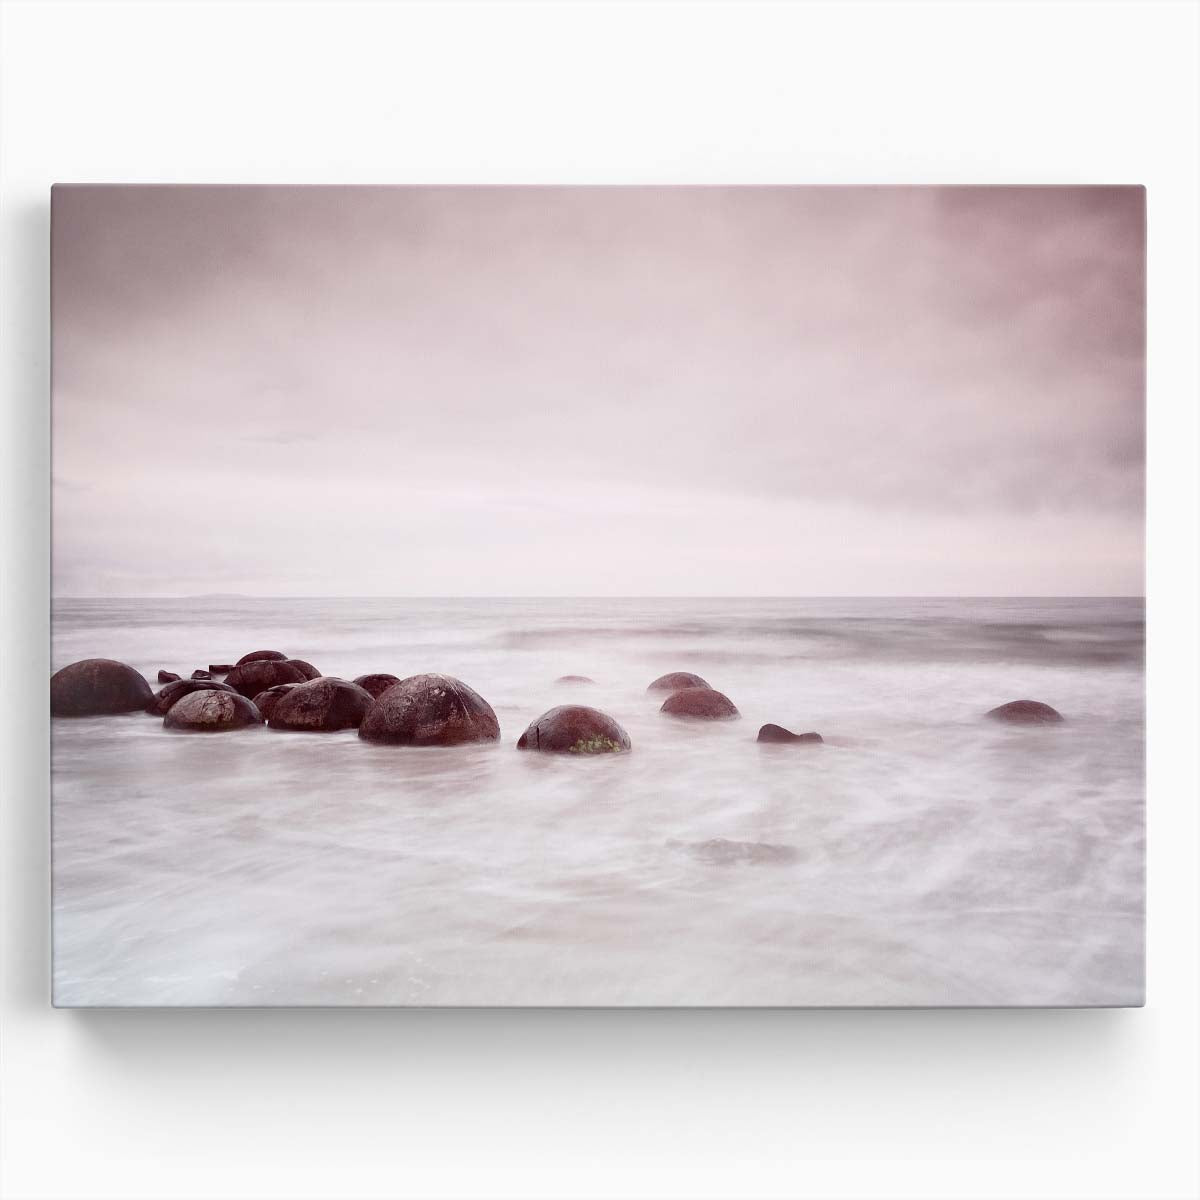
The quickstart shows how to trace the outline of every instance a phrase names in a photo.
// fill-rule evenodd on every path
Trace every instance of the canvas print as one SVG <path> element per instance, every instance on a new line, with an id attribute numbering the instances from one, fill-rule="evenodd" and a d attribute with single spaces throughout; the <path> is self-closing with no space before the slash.
<path id="1" fill-rule="evenodd" d="M 59 1006 L 1128 1006 L 1143 1003 L 1144 785 L 1144 191 L 1132 187 L 231 187 L 58 185 L 52 200 L 53 390 L 53 999 Z"/>

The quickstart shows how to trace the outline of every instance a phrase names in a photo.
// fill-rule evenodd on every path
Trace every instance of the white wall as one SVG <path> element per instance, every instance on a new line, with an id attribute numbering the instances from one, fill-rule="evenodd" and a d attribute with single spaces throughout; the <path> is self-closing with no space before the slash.
<path id="1" fill-rule="evenodd" d="M 1195 1197 L 1197 1096 L 1196 655 L 1197 8 L 1190 4 L 596 6 L 10 3 L 3 9 L 2 129 L 4 484 L 3 831 L 3 1194 L 8 1197 L 724 1196 L 903 1197 Z M 1143 1011 L 761 1012 L 53 1012 L 47 1005 L 47 364 L 47 189 L 54 180 L 282 182 L 1131 182 L 1150 188 L 1150 1000 Z"/>

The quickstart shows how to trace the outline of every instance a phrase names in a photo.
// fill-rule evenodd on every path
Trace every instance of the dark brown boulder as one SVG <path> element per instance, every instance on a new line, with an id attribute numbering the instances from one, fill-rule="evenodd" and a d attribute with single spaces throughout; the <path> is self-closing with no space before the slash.
<path id="1" fill-rule="evenodd" d="M 253 659 L 236 667 L 226 678 L 225 682 L 245 698 L 251 699 L 260 692 L 281 683 L 302 683 L 307 681 L 298 668 L 282 660 Z"/>
<path id="2" fill-rule="evenodd" d="M 334 731 L 358 727 L 375 700 L 366 690 L 350 682 L 333 677 L 321 677 L 292 688 L 275 702 L 268 720 L 270 728 L 294 731 Z"/>
<path id="3" fill-rule="evenodd" d="M 273 650 L 263 650 L 261 651 L 254 651 L 242 656 L 234 666 L 239 666 L 252 661 L 284 661 L 289 657 L 281 652 Z"/>
<path id="4" fill-rule="evenodd" d="M 273 686 L 255 695 L 252 701 L 265 721 L 269 721 L 272 711 L 280 699 L 288 692 L 301 685 L 297 683 L 286 683 Z"/>
<path id="5" fill-rule="evenodd" d="M 443 674 L 421 674 L 404 679 L 387 690 L 371 706 L 359 729 L 359 736 L 369 741 L 406 746 L 449 746 L 467 743 L 499 740 L 500 733 L 498 721 L 492 707 L 465 683 Z"/>
<path id="6" fill-rule="evenodd" d="M 357 677 L 353 680 L 354 684 L 369 692 L 374 698 L 378 698 L 382 693 L 395 684 L 400 682 L 399 677 L 386 673 L 374 673 Z"/>
<path id="7" fill-rule="evenodd" d="M 647 691 L 667 691 L 674 692 L 685 689 L 694 688 L 709 688 L 710 686 L 706 681 L 697 675 L 686 672 L 673 672 L 662 676 L 652 682 L 648 687 Z"/>
<path id="8" fill-rule="evenodd" d="M 149 684 L 143 676 L 131 667 L 118 661 L 105 659 L 89 659 L 79 661 L 64 667 L 53 675 L 50 682 L 50 711 L 55 716 L 83 716 L 117 714 L 143 709 L 153 694 Z"/>
<path id="9" fill-rule="evenodd" d="M 209 672 L 213 675 L 228 675 L 234 668 L 234 664 L 210 664 L 208 668 Z"/>
<path id="10" fill-rule="evenodd" d="M 321 673 L 316 667 L 304 660 L 292 659 L 287 659 L 286 662 L 300 670 L 307 680 L 311 681 L 321 677 Z"/>
<path id="11" fill-rule="evenodd" d="M 162 669 L 158 671 L 157 679 L 159 683 L 168 683 L 180 680 L 181 676 L 179 674 Z"/>
<path id="12" fill-rule="evenodd" d="M 199 668 L 192 672 L 190 678 L 193 680 L 209 680 L 213 677 L 210 672 Z"/>
<path id="13" fill-rule="evenodd" d="M 223 683 L 210 680 L 176 680 L 163 688 L 145 705 L 145 710 L 148 714 L 163 717 L 174 704 L 183 697 L 194 692 L 211 690 L 231 692 L 234 690 Z"/>
<path id="14" fill-rule="evenodd" d="M 1061 714 L 1051 707 L 1041 702 L 1030 700 L 1018 700 L 1007 703 L 989 711 L 985 715 L 990 718 L 1010 723 L 1027 724 L 1037 724 L 1058 723 L 1064 720 Z"/>
<path id="15" fill-rule="evenodd" d="M 725 695 L 707 687 L 689 687 L 676 692 L 667 698 L 659 711 L 674 716 L 696 719 L 713 720 L 733 719 L 740 717 L 739 711 Z"/>
<path id="16" fill-rule="evenodd" d="M 627 733 L 618 723 L 606 714 L 594 708 L 578 705 L 569 705 L 553 708 L 531 723 L 518 741 L 517 749 L 559 753 L 596 754 L 627 751 L 631 749 L 631 742 Z"/>
<path id="17" fill-rule="evenodd" d="M 778 725 L 769 723 L 762 726 L 759 731 L 756 740 L 761 743 L 775 743 L 779 744 L 792 743 L 819 744 L 824 740 L 820 734 L 815 732 L 809 732 L 797 734 Z"/>
<path id="18" fill-rule="evenodd" d="M 251 701 L 230 690 L 202 689 L 187 694 L 173 704 L 164 717 L 164 728 L 178 731 L 207 733 L 228 731 L 262 724 L 261 715 Z"/>
<path id="19" fill-rule="evenodd" d="M 595 680 L 585 676 L 572 674 L 559 677 L 555 682 L 559 684 L 593 684 Z"/>

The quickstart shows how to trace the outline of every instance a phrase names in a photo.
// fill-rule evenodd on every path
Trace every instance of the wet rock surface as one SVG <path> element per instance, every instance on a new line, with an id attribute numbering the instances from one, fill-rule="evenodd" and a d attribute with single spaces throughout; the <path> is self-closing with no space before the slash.
<path id="1" fill-rule="evenodd" d="M 461 681 L 442 674 L 421 674 L 404 679 L 387 690 L 374 702 L 359 728 L 359 736 L 368 741 L 405 746 L 445 746 L 498 740 L 500 735 L 499 723 L 491 706 L 471 688 Z"/>
<path id="2" fill-rule="evenodd" d="M 821 744 L 824 740 L 820 734 L 815 732 L 795 733 L 779 725 L 769 723 L 763 725 L 759 731 L 756 740 L 761 743 L 788 744 Z"/>
<path id="3" fill-rule="evenodd" d="M 255 695 L 252 701 L 265 721 L 269 721 L 272 712 L 275 706 L 282 697 L 294 688 L 302 685 L 298 683 L 286 683 L 273 686 Z"/>
<path id="4" fill-rule="evenodd" d="M 648 685 L 647 691 L 666 691 L 673 692 L 689 688 L 707 688 L 711 686 L 700 676 L 687 672 L 672 672 L 659 677 Z"/>
<path id="5" fill-rule="evenodd" d="M 160 690 L 145 706 L 145 710 L 149 715 L 162 716 L 179 700 L 192 692 L 210 690 L 231 692 L 234 690 L 219 681 L 186 679 L 170 683 Z"/>
<path id="6" fill-rule="evenodd" d="M 238 666 L 226 677 L 225 683 L 249 700 L 258 693 L 281 683 L 302 683 L 307 681 L 299 669 L 280 659 L 252 659 Z"/>
<path id="7" fill-rule="evenodd" d="M 238 660 L 235 666 L 239 666 L 252 661 L 284 661 L 289 657 L 282 652 L 274 650 L 257 650 L 244 655 Z"/>
<path id="8" fill-rule="evenodd" d="M 212 678 L 211 672 L 198 668 L 192 672 L 190 678 L 194 680 L 208 680 Z"/>
<path id="9" fill-rule="evenodd" d="M 173 704 L 164 717 L 164 728 L 185 732 L 208 733 L 229 731 L 262 724 L 262 718 L 254 704 L 243 696 L 229 690 L 204 689 L 189 693 Z"/>
<path id="10" fill-rule="evenodd" d="M 54 674 L 50 681 L 50 712 L 57 716 L 80 716 L 105 715 L 136 711 L 144 708 L 153 695 L 150 685 L 142 675 L 127 664 L 109 659 L 87 659 L 70 664 Z"/>
<path id="11" fill-rule="evenodd" d="M 1065 718 L 1051 706 L 1038 701 L 1024 699 L 1010 702 L 988 711 L 985 715 L 994 720 L 1016 724 L 1049 724 L 1062 722 Z"/>
<path id="12" fill-rule="evenodd" d="M 177 681 L 182 677 L 178 674 L 164 669 L 160 669 L 157 674 L 157 679 L 159 683 L 168 683 Z"/>
<path id="13" fill-rule="evenodd" d="M 356 677 L 352 682 L 367 691 L 375 698 L 379 697 L 382 693 L 395 684 L 400 682 L 400 677 L 387 673 L 373 673 Z"/>
<path id="14" fill-rule="evenodd" d="M 313 680 L 321 677 L 321 672 L 314 666 L 310 663 L 304 660 L 294 659 L 287 659 L 286 662 L 300 670 L 307 680 Z"/>
<path id="15" fill-rule="evenodd" d="M 739 711 L 726 695 L 707 687 L 690 687 L 674 693 L 661 706 L 660 712 L 673 716 L 698 720 L 726 720 L 740 717 Z"/>
<path id="16" fill-rule="evenodd" d="M 358 727 L 375 701 L 369 692 L 353 683 L 333 677 L 322 677 L 290 688 L 274 702 L 268 720 L 270 728 L 302 732 L 328 732 Z"/>
<path id="17" fill-rule="evenodd" d="M 234 669 L 234 664 L 210 664 L 208 668 L 209 672 L 213 675 L 226 675 Z"/>
<path id="18" fill-rule="evenodd" d="M 554 707 L 531 723 L 517 742 L 517 749 L 559 753 L 583 754 L 587 755 L 628 751 L 632 748 L 628 734 L 613 718 L 594 708 L 576 705 Z"/>

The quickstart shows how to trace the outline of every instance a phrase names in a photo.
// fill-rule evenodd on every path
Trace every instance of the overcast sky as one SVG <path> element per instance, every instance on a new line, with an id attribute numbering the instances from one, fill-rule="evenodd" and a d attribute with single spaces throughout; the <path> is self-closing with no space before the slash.
<path id="1" fill-rule="evenodd" d="M 1141 594 L 1144 476 L 1143 191 L 1131 188 L 350 188 L 56 188 L 53 206 L 55 594 L 483 595 Z"/>

